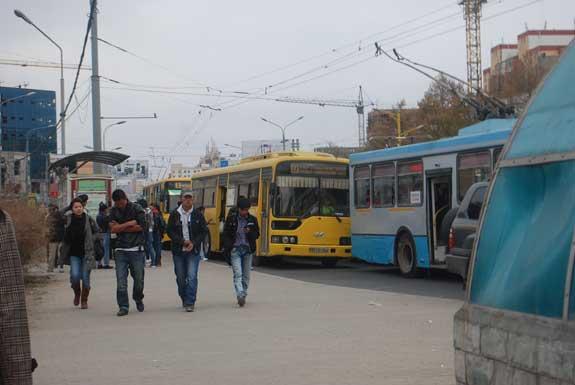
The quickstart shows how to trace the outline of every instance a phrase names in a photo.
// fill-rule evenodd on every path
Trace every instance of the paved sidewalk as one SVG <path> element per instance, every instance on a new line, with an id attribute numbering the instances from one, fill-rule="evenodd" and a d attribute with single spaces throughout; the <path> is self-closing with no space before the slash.
<path id="1" fill-rule="evenodd" d="M 72 307 L 72 293 L 65 274 L 56 275 L 57 279 L 49 284 L 32 312 L 32 350 L 40 365 L 35 374 L 35 385 L 94 384 L 102 385 L 147 384 L 305 385 L 432 384 L 453 384 L 452 316 L 462 302 L 456 300 L 332 286 L 289 279 L 254 271 L 247 306 L 242 309 L 237 307 L 232 287 L 231 271 L 226 265 L 207 262 L 200 265 L 199 299 L 194 313 L 184 313 L 176 291 L 175 278 L 169 257 L 165 255 L 166 267 L 146 270 L 145 300 L 146 311 L 138 314 L 133 303 L 128 317 L 116 318 L 114 270 L 93 270 L 92 287 L 88 311 Z"/>

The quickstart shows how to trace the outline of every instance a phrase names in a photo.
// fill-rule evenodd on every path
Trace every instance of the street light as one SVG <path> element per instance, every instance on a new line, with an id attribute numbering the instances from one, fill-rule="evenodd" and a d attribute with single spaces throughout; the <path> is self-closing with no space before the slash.
<path id="1" fill-rule="evenodd" d="M 21 95 L 20 95 L 16 97 L 12 98 L 2 101 L 0 99 L 0 105 L 6 104 L 12 101 L 22 98 L 34 95 L 36 92 L 34 91 L 32 91 L 25 94 Z"/>
<path id="2" fill-rule="evenodd" d="M 304 117 L 305 116 L 300 116 L 300 117 L 291 122 L 284 126 L 283 127 L 261 116 L 261 120 L 277 127 L 282 131 L 282 141 L 283 151 L 287 150 L 286 149 L 285 146 L 286 142 L 285 135 L 285 130 L 290 126 L 303 119 Z"/>
<path id="3" fill-rule="evenodd" d="M 115 151 L 119 150 L 123 148 L 122 146 L 118 146 L 120 147 L 116 147 L 110 150 L 111 151 Z M 88 146 L 87 145 L 83 146 L 83 147 L 90 150 L 94 150 L 95 149 L 91 146 Z"/>
<path id="4" fill-rule="evenodd" d="M 66 147 L 65 124 L 65 98 L 64 94 L 65 90 L 64 84 L 63 65 L 63 51 L 60 45 L 58 44 L 49 36 L 30 20 L 24 13 L 19 10 L 15 9 L 14 14 L 19 18 L 31 25 L 37 30 L 53 44 L 57 47 L 60 53 L 60 111 L 61 133 L 61 148 L 62 154 L 66 154 Z"/>
<path id="5" fill-rule="evenodd" d="M 103 135 L 103 150 L 106 150 L 106 136 L 108 129 L 112 127 L 113 126 L 125 124 L 128 121 L 123 120 L 123 121 L 116 122 L 109 125 L 104 128 Z"/>

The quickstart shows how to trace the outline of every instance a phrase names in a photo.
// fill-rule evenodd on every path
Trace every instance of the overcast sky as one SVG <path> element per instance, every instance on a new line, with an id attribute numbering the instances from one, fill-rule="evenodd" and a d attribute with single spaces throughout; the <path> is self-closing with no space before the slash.
<path id="1" fill-rule="evenodd" d="M 304 119 L 288 129 L 287 137 L 299 137 L 307 149 L 330 141 L 340 145 L 355 145 L 357 141 L 357 116 L 353 108 L 324 107 L 254 100 L 235 106 L 232 99 L 217 96 L 218 91 L 210 91 L 211 96 L 138 92 L 111 88 L 134 88 L 187 93 L 208 93 L 207 88 L 263 94 L 266 86 L 274 85 L 268 95 L 331 99 L 357 99 L 359 84 L 364 87 L 367 100 L 384 109 L 404 97 L 409 105 L 415 105 L 430 84 L 426 78 L 383 57 L 373 58 L 375 40 L 380 40 L 384 49 L 399 47 L 402 54 L 417 61 L 436 66 L 464 78 L 466 73 L 465 28 L 459 0 L 366 0 L 361 2 L 316 0 L 271 1 L 267 0 L 232 1 L 228 0 L 196 1 L 174 0 L 99 0 L 99 37 L 137 54 L 137 58 L 100 43 L 100 75 L 125 83 L 121 85 L 101 81 L 102 116 L 142 116 L 158 113 L 157 120 L 130 120 L 124 125 L 111 128 L 108 135 L 108 148 L 120 146 L 135 158 L 153 154 L 171 156 L 172 162 L 195 163 L 211 137 L 224 153 L 234 152 L 223 143 L 239 145 L 242 139 L 280 139 L 280 130 L 261 121 L 261 115 L 282 125 L 302 115 Z M 58 61 L 58 51 L 32 27 L 13 15 L 13 9 L 18 8 L 64 47 L 65 63 L 78 63 L 89 10 L 89 0 L 2 0 L 0 15 L 0 59 Z M 575 21 L 575 1 L 571 0 L 493 0 L 484 6 L 482 30 L 483 64 L 488 66 L 490 46 L 503 42 L 513 43 L 526 28 L 573 29 Z M 59 90 L 59 70 L 0 65 L 0 81 L 4 87 L 26 83 L 32 88 Z M 68 152 L 75 152 L 92 143 L 91 103 L 90 98 L 67 123 Z M 89 71 L 81 71 L 77 93 L 79 101 L 89 92 Z M 71 89 L 75 71 L 65 71 L 67 97 Z M 208 105 L 225 109 L 218 112 L 202 109 L 197 105 Z M 91 65 L 89 50 L 84 65 Z"/>

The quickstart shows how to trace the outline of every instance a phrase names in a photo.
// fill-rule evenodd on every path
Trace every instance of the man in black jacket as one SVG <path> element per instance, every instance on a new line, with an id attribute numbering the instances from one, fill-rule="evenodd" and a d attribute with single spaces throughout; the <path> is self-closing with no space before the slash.
<path id="1" fill-rule="evenodd" d="M 109 228 L 111 233 L 117 234 L 117 238 L 115 244 L 115 251 L 117 286 L 117 300 L 119 308 L 117 316 L 124 316 L 128 314 L 129 307 L 128 286 L 127 278 L 129 270 L 134 280 L 133 291 L 133 298 L 136 303 L 137 311 L 144 312 L 144 305 L 143 300 L 145 260 L 144 246 L 145 242 L 144 231 L 147 227 L 144 210 L 137 204 L 128 201 L 128 198 L 123 190 L 118 189 L 113 192 L 112 197 L 114 204 L 110 214 Z"/>
<path id="2" fill-rule="evenodd" d="M 230 260 L 233 271 L 233 281 L 239 307 L 245 306 L 250 277 L 253 255 L 256 251 L 256 241 L 260 235 L 257 219 L 248 212 L 251 205 L 249 200 L 241 197 L 238 201 L 237 209 L 229 211 L 224 227 L 224 246 L 226 251 L 230 253 Z"/>
<path id="3" fill-rule="evenodd" d="M 208 232 L 207 224 L 204 217 L 199 211 L 194 209 L 193 202 L 193 195 L 191 191 L 184 191 L 182 194 L 182 201 L 180 206 L 170 213 L 167 228 L 167 233 L 171 240 L 171 244 L 178 291 L 180 297 L 185 311 L 190 312 L 194 311 L 197 295 L 199 263 L 201 258 L 200 253 L 200 247 Z"/>

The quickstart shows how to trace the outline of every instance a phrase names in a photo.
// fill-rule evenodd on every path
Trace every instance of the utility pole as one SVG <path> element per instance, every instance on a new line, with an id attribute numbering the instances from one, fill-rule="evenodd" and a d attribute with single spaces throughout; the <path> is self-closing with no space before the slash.
<path id="1" fill-rule="evenodd" d="M 366 144 L 365 115 L 364 117 L 364 103 L 362 86 L 359 86 L 359 91 L 358 102 L 356 106 L 356 110 L 358 115 L 358 141 L 359 147 L 364 147 Z"/>
<path id="2" fill-rule="evenodd" d="M 463 6 L 466 25 L 467 66 L 467 72 L 468 94 L 477 94 L 477 89 L 482 89 L 482 74 L 481 51 L 481 37 L 480 22 L 482 10 L 482 5 L 488 0 L 462 0 L 459 4 Z"/>
<path id="3" fill-rule="evenodd" d="M 97 7 L 97 0 L 90 0 L 90 4 L 93 8 L 91 26 L 91 45 L 92 67 L 91 85 L 92 107 L 93 131 L 93 145 L 94 151 L 102 151 L 101 118 L 100 91 L 100 84 L 98 58 L 98 42 L 97 19 L 98 10 Z M 98 174 L 102 172 L 101 164 L 97 163 L 94 163 L 94 173 Z"/>

